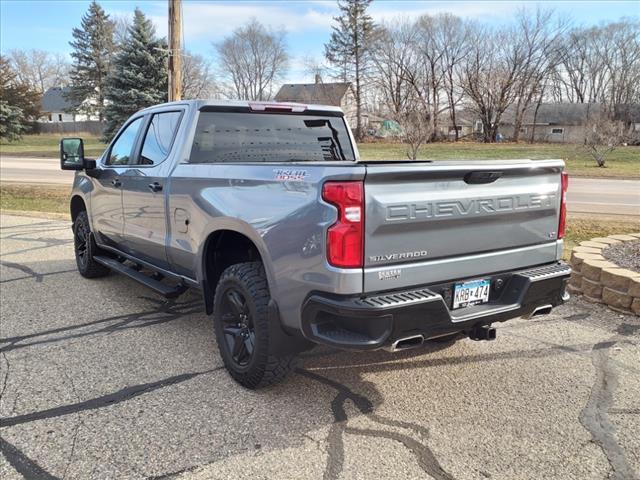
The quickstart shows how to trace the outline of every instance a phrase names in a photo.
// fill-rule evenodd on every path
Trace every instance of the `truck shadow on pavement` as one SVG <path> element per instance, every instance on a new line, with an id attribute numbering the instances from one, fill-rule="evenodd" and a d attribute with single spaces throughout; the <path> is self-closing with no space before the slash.
<path id="1" fill-rule="evenodd" d="M 26 262 L 9 258 L 51 248 L 69 248 L 67 239 L 28 236 L 60 227 L 58 221 L 10 231 L 12 241 L 37 245 L 2 253 L 2 267 L 24 275 L 1 279 L 4 295 L 33 295 L 22 300 L 27 304 L 40 301 L 39 296 L 56 283 L 65 282 L 87 288 L 89 297 L 93 292 L 106 292 L 115 298 L 128 299 L 112 316 L 100 317 L 101 305 L 92 306 L 91 315 L 73 317 L 73 321 L 52 319 L 52 327 L 33 331 L 30 324 L 17 324 L 15 318 L 3 317 L 3 334 L 0 340 L 0 365 L 5 373 L 0 376 L 0 410 L 2 414 L 0 450 L 13 469 L 26 478 L 47 479 L 63 478 L 74 466 L 78 433 L 87 423 L 99 430 L 116 409 L 141 404 L 139 425 L 150 424 L 145 439 L 145 455 L 157 449 L 157 463 L 137 465 L 137 474 L 112 471 L 113 465 L 105 464 L 98 476 L 124 477 L 173 478 L 235 455 L 258 450 L 277 450 L 297 445 L 310 432 L 329 427 L 324 442 L 324 480 L 338 479 L 345 469 L 345 435 L 398 442 L 413 456 L 422 472 L 438 480 L 454 478 L 431 448 L 429 427 L 380 414 L 385 398 L 378 385 L 368 380 L 368 374 L 515 359 L 573 355 L 590 356 L 597 371 L 591 395 L 580 419 L 617 473 L 634 475 L 623 450 L 613 436 L 607 414 L 617 382 L 614 366 L 640 373 L 640 369 L 616 363 L 607 356 L 611 347 L 637 333 L 637 326 L 620 323 L 618 335 L 605 342 L 570 344 L 539 341 L 536 348 L 442 356 L 437 353 L 452 344 L 430 344 L 414 350 L 392 354 L 385 352 L 350 353 L 319 347 L 303 354 L 299 368 L 282 384 L 256 392 L 241 389 L 222 371 L 209 317 L 201 313 L 205 310 L 199 295 L 191 291 L 174 302 L 145 294 L 136 296 L 137 286 L 116 274 L 94 282 L 78 279 L 72 259 Z M 131 354 L 138 365 L 135 372 L 119 372 L 108 383 L 121 382 L 121 388 L 109 390 L 97 383 L 98 395 L 85 393 L 70 383 L 78 401 L 62 402 L 48 408 L 32 409 L 17 406 L 20 392 L 33 379 L 16 370 L 16 365 L 29 363 L 29 368 L 37 369 L 39 362 L 64 349 L 71 356 L 75 346 L 94 340 L 95 365 L 87 365 L 87 370 L 102 368 L 101 358 L 116 358 L 124 352 L 118 336 L 131 336 L 127 345 L 156 345 L 166 356 L 161 368 L 144 348 Z M 51 419 L 59 420 L 59 428 L 66 428 L 66 418 L 78 418 L 72 442 L 65 440 L 62 445 L 51 444 L 48 453 L 59 447 L 69 454 L 62 461 L 41 453 L 32 459 L 19 445 L 30 450 L 31 429 L 51 428 Z M 151 426 L 158 410 L 166 417 L 183 422 L 180 427 L 198 438 L 190 447 L 182 447 L 177 432 L 173 441 L 160 427 L 156 432 Z M 133 426 L 119 432 L 118 438 L 91 438 L 93 449 L 109 449 L 139 434 Z M 233 429 L 239 425 L 250 432 L 215 443 L 219 430 Z M 580 322 L 589 320 L 589 312 L 563 317 L 552 317 L 549 321 Z M 184 334 L 189 339 L 205 339 L 194 348 L 181 349 Z M 516 325 L 504 329 L 506 335 L 523 336 Z M 365 428 L 349 424 L 358 416 L 370 424 Z M 184 364 L 173 365 L 172 355 L 186 355 Z M 197 429 L 213 419 L 212 431 Z M 233 410 L 238 406 L 247 406 L 250 423 L 245 412 Z M 89 477 L 92 471 L 75 472 L 76 477 Z M 163 337 L 146 337 L 159 328 Z M 23 288 L 27 282 L 36 283 L 35 288 Z M 252 442 L 246 439 L 262 439 L 263 445 Z M 73 298 L 60 298 L 60 302 L 73 302 Z M 139 372 L 153 372 L 157 379 Z M 64 374 L 73 377 L 72 369 Z"/>

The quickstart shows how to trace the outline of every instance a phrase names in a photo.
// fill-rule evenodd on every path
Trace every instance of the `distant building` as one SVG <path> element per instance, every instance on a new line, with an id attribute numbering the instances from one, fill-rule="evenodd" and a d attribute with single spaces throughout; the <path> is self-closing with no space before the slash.
<path id="1" fill-rule="evenodd" d="M 585 127 L 589 120 L 590 116 L 599 115 L 601 107 L 599 104 L 587 103 L 541 103 L 537 109 L 534 104 L 525 112 L 519 136 L 521 140 L 532 140 L 536 142 L 565 143 L 583 143 L 585 136 Z M 514 132 L 515 109 L 511 108 L 502 115 L 499 130 L 507 140 L 513 138 Z"/>
<path id="2" fill-rule="evenodd" d="M 440 115 L 438 120 L 439 130 L 439 136 L 450 140 L 455 138 L 455 133 L 457 128 L 459 138 L 481 135 L 483 131 L 483 125 L 481 120 L 472 111 L 465 109 L 456 110 L 456 125 L 454 126 L 451 120 L 449 111 L 445 111 Z"/>
<path id="3" fill-rule="evenodd" d="M 591 103 L 544 103 L 537 106 L 533 105 L 525 112 L 520 130 L 519 137 L 520 141 L 527 141 L 557 143 L 584 143 L 587 125 L 592 117 L 601 113 L 601 104 Z M 623 122 L 626 130 L 632 136 L 640 136 L 640 104 L 618 105 L 614 112 L 614 119 Z M 459 138 L 471 136 L 480 136 L 484 130 L 481 120 L 470 110 L 462 110 L 456 111 L 456 120 Z M 498 132 L 507 140 L 514 138 L 515 108 L 511 107 L 505 111 L 501 118 Z M 455 130 L 449 117 L 449 112 L 444 112 L 440 117 L 440 134 L 450 139 L 455 137 Z"/>
<path id="4" fill-rule="evenodd" d="M 91 116 L 84 114 L 72 113 L 81 104 L 75 103 L 67 97 L 70 91 L 70 87 L 51 87 L 43 94 L 41 102 L 41 116 L 38 121 L 42 123 L 75 122 L 94 120 L 98 120 L 98 116 Z"/>
<path id="5" fill-rule="evenodd" d="M 341 107 L 350 126 L 355 129 L 357 117 L 357 110 L 355 96 L 351 82 L 337 82 L 327 83 L 323 82 L 320 76 L 316 74 L 315 83 L 307 84 L 283 84 L 274 99 L 279 102 L 293 102 L 307 104 L 318 104 L 336 106 Z M 363 127 L 366 128 L 368 121 L 368 115 L 363 112 Z"/>

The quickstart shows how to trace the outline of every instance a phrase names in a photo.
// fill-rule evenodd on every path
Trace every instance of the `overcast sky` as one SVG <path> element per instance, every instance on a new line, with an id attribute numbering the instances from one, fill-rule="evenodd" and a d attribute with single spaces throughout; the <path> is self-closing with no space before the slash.
<path id="1" fill-rule="evenodd" d="M 253 17 L 271 28 L 286 30 L 289 50 L 294 58 L 288 81 L 309 81 L 302 66 L 304 56 L 321 58 L 324 44 L 329 38 L 333 18 L 337 13 L 336 2 L 320 0 L 296 1 L 195 1 L 183 0 L 185 48 L 208 57 L 213 56 L 212 42 L 216 42 Z M 592 25 L 626 16 L 640 16 L 640 1 L 567 1 L 545 2 L 507 1 L 409 1 L 375 0 L 369 10 L 375 21 L 379 21 L 402 17 L 414 18 L 423 13 L 449 12 L 467 18 L 498 24 L 509 21 L 516 10 L 523 7 L 535 9 L 537 5 L 555 9 L 559 15 L 569 16 L 576 25 Z M 12 49 L 38 49 L 68 54 L 72 28 L 79 26 L 81 17 L 89 5 L 90 0 L 56 1 L 0 0 L 0 47 L 3 53 Z M 110 15 L 130 17 L 136 5 L 155 22 L 159 35 L 167 35 L 167 1 L 151 0 L 106 0 L 99 2 Z"/>

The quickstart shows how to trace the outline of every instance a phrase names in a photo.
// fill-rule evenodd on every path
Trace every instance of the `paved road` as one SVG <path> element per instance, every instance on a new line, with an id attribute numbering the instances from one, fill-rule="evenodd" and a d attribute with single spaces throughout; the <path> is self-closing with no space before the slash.
<path id="1" fill-rule="evenodd" d="M 640 216 L 640 180 L 598 179 L 572 177 L 569 181 L 568 199 L 568 211 L 576 213 L 611 214 Z"/>
<path id="2" fill-rule="evenodd" d="M 437 479 L 633 479 L 640 473 L 640 318 L 617 314 L 575 298 L 549 316 L 530 321 L 517 320 L 498 326 L 498 341 L 435 345 L 395 355 L 386 352 L 344 353 L 322 348 L 306 353 L 299 369 L 284 384 L 257 392 L 246 391 L 233 382 L 222 368 L 209 321 L 198 296 L 189 292 L 175 302 L 164 301 L 122 276 L 113 275 L 97 280 L 84 280 L 76 273 L 68 222 L 12 216 L 1 217 L 0 417 L 0 478 L 132 479 L 155 478 L 221 479 L 233 478 L 270 479 L 432 478 Z"/>
<path id="3" fill-rule="evenodd" d="M 569 211 L 576 213 L 589 213 L 619 215 L 635 215 L 640 216 L 640 180 L 613 180 L 582 178 L 570 178 L 570 187 L 568 197 Z M 73 177 L 73 172 L 59 170 L 58 159 L 15 157 L 0 156 L 0 179 L 4 182 L 12 182 L 54 184 L 71 184 Z"/>
<path id="4" fill-rule="evenodd" d="M 60 171 L 59 160 L 55 158 L 47 158 L 13 157 L 2 155 L 0 158 L 0 180 L 3 182 L 12 182 L 42 184 L 58 184 L 69 185 L 73 182 L 74 171 Z"/>

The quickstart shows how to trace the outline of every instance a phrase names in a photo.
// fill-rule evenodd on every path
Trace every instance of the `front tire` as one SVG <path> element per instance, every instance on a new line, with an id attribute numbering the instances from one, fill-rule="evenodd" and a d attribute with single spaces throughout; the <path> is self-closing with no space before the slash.
<path id="1" fill-rule="evenodd" d="M 95 278 L 104 276 L 109 274 L 110 270 L 106 267 L 96 262 L 93 258 L 97 251 L 97 247 L 93 238 L 91 231 L 87 213 L 85 210 L 78 214 L 73 225 L 74 241 L 74 248 L 77 267 L 80 274 L 86 278 Z"/>
<path id="2" fill-rule="evenodd" d="M 275 351 L 270 334 L 268 308 L 270 297 L 265 271 L 261 262 L 246 262 L 230 266 L 222 274 L 216 288 L 214 299 L 214 328 L 219 350 L 224 364 L 228 372 L 238 383 L 247 388 L 254 389 L 280 382 L 294 366 L 296 356 Z"/>

